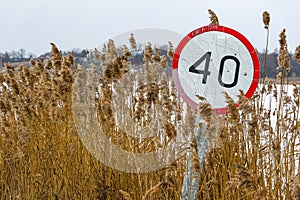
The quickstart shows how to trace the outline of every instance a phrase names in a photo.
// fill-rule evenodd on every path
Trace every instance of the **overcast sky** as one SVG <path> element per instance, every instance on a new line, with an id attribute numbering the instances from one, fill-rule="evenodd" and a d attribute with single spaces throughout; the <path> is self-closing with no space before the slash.
<path id="1" fill-rule="evenodd" d="M 146 28 L 154 28 L 172 30 L 184 35 L 195 29 L 209 24 L 209 18 L 208 9 L 213 9 L 219 18 L 220 25 L 226 26 L 235 29 L 247 37 L 254 47 L 261 51 L 265 48 L 266 40 L 266 32 L 263 27 L 262 16 L 263 11 L 267 11 L 271 14 L 270 33 L 270 39 L 269 52 L 278 47 L 278 36 L 282 29 L 286 27 L 289 51 L 294 51 L 296 46 L 300 45 L 300 25 L 298 21 L 298 14 L 300 6 L 299 0 L 190 0 L 0 0 L 0 16 L 1 20 L 0 37 L 0 52 L 23 49 L 38 55 L 50 50 L 49 42 L 53 42 L 62 50 L 70 50 L 74 48 L 84 48 L 91 49 L 99 46 L 102 42 L 119 34 L 125 32 L 132 30 Z"/>

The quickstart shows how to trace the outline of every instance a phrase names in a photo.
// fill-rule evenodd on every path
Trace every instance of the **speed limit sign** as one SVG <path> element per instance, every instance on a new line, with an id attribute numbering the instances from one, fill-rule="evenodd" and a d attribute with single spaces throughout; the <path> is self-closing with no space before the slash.
<path id="1" fill-rule="evenodd" d="M 255 50 L 249 41 L 240 33 L 230 28 L 217 25 L 210 25 L 196 29 L 183 38 L 177 47 L 174 56 L 172 66 L 172 72 L 175 84 L 181 96 L 192 108 L 197 109 L 198 105 L 198 100 L 197 95 L 205 97 L 211 104 L 214 108 L 217 114 L 225 114 L 227 111 L 224 94 L 226 92 L 236 101 L 241 89 L 249 99 L 252 96 L 258 84 L 259 76 L 259 61 Z"/>

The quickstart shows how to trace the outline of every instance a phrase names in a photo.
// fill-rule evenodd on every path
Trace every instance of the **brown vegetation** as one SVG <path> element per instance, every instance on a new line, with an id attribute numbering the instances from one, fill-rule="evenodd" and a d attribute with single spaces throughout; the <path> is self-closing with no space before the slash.
<path id="1" fill-rule="evenodd" d="M 136 125 L 144 126 L 151 122 L 154 113 L 163 112 L 163 117 L 159 127 L 162 131 L 159 139 L 151 138 L 141 142 L 135 138 L 117 130 L 113 112 L 119 112 L 120 117 L 127 108 L 121 102 L 113 103 L 113 88 L 121 93 L 123 88 L 116 83 L 127 74 L 131 64 L 131 54 L 127 47 L 123 47 L 122 52 L 118 53 L 111 39 L 101 53 L 95 50 L 95 61 L 87 72 L 79 66 L 73 71 L 73 55 L 62 56 L 56 45 L 52 44 L 52 56 L 43 62 L 39 60 L 30 60 L 31 66 L 20 65 L 16 68 L 6 63 L 6 71 L 0 75 L 0 199 L 148 199 L 180 199 L 183 175 L 186 165 L 185 157 L 180 158 L 170 166 L 157 171 L 139 174 L 121 172 L 104 165 L 93 157 L 86 149 L 78 135 L 73 122 L 72 103 L 73 84 L 78 76 L 95 77 L 95 70 L 98 66 L 104 71 L 99 78 L 101 85 L 98 91 L 100 95 L 96 99 L 99 123 L 108 137 L 112 138 L 112 142 L 119 145 L 128 151 L 137 152 L 155 151 L 161 141 L 169 141 L 176 135 L 178 124 L 184 124 L 182 130 L 188 134 L 192 134 L 196 114 L 189 109 L 186 116 L 183 111 L 183 104 L 173 84 L 168 84 L 166 73 L 167 57 L 159 55 L 149 43 L 144 55 L 145 64 L 139 77 L 128 77 L 124 80 L 129 86 L 134 81 L 146 80 L 146 85 L 134 89 L 126 87 L 126 93 L 132 96 L 132 108 L 129 113 Z M 285 32 L 280 33 L 280 44 L 279 69 L 283 72 L 278 77 L 280 81 L 279 86 L 267 78 L 251 99 L 247 100 L 242 92 L 239 97 L 239 107 L 235 107 L 235 102 L 226 95 L 229 111 L 224 120 L 224 127 L 218 142 L 209 152 L 200 173 L 201 177 L 198 199 L 299 199 L 300 193 L 299 161 L 300 101 L 300 82 L 292 84 L 293 92 L 290 96 L 287 92 L 286 75 L 289 69 Z M 170 43 L 169 60 L 173 55 L 173 47 Z M 133 49 L 136 44 L 132 35 L 130 39 Z M 299 49 L 293 58 L 299 62 Z M 270 105 L 266 105 L 266 98 L 273 98 Z M 265 27 L 269 28 L 267 20 L 264 19 Z M 113 111 L 113 105 L 121 106 Z M 276 105 L 274 110 L 271 105 Z"/>

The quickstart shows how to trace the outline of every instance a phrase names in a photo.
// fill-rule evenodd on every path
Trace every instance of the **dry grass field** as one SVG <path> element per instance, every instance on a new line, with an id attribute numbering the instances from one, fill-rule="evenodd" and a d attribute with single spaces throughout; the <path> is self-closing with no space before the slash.
<path id="1" fill-rule="evenodd" d="M 100 51 L 95 49 L 93 62 L 88 71 L 77 65 L 73 71 L 73 55 L 62 56 L 56 45 L 52 44 L 52 56 L 43 62 L 39 60 L 31 60 L 30 66 L 20 65 L 16 68 L 9 63 L 5 65 L 5 72 L 0 74 L 0 199 L 89 199 L 112 200 L 122 199 L 131 200 L 181 199 L 181 189 L 187 161 L 185 157 L 178 158 L 172 165 L 156 171 L 145 173 L 125 173 L 106 166 L 96 159 L 84 146 L 74 125 L 72 106 L 74 83 L 79 76 L 89 79 L 98 78 L 100 86 L 95 93 L 98 121 L 107 137 L 111 138 L 112 143 L 116 144 L 127 151 L 136 152 L 146 152 L 155 151 L 156 147 L 176 137 L 178 124 L 183 124 L 181 130 L 187 134 L 193 133 L 195 114 L 190 108 L 184 111 L 181 99 L 173 84 L 168 85 L 166 72 L 168 65 L 167 59 L 172 59 L 173 53 L 172 45 L 168 52 L 168 57 L 159 55 L 155 48 L 147 44 L 144 56 L 144 69 L 140 68 L 143 77 L 128 77 L 126 90 L 116 84 L 128 71 L 131 66 L 131 52 L 125 46 L 119 53 L 114 45 L 113 41 L 109 41 L 105 48 Z M 279 35 L 279 65 L 278 84 L 262 77 L 261 85 L 249 101 L 241 92 L 239 99 L 239 107 L 228 95 L 226 99 L 229 111 L 223 118 L 223 129 L 218 141 L 210 150 L 200 171 L 198 156 L 193 156 L 193 164 L 200 174 L 200 182 L 198 199 L 214 199 L 218 200 L 237 199 L 300 199 L 299 153 L 300 115 L 300 81 L 290 85 L 292 93 L 288 93 L 287 80 L 286 75 L 289 69 L 289 63 L 286 37 L 284 29 Z M 129 112 L 135 124 L 142 126 L 150 123 L 154 113 L 164 112 L 161 123 L 157 125 L 161 133 L 160 138 L 149 138 L 142 141 L 115 128 L 117 123 L 114 117 L 114 111 L 121 115 L 128 108 L 113 98 L 113 92 L 123 90 L 130 97 L 134 108 Z M 134 90 L 131 81 L 146 80 L 147 84 Z M 297 48 L 293 58 L 300 63 L 300 49 Z M 263 21 L 268 32 L 268 19 L 265 12 Z M 95 70 L 100 68 L 104 72 L 97 77 Z M 216 16 L 212 15 L 212 23 L 216 23 Z M 153 77 L 159 85 L 151 84 Z M 194 144 L 191 152 L 196 152 L 197 148 Z M 134 48 L 135 43 L 132 39 L 130 48 Z"/>

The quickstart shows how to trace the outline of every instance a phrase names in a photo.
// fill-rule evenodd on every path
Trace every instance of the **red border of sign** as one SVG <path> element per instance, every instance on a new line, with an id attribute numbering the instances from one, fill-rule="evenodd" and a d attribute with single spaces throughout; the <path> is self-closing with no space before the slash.
<path id="1" fill-rule="evenodd" d="M 253 80 L 248 91 L 244 94 L 247 98 L 251 98 L 255 91 L 258 85 L 260 70 L 260 66 L 259 62 L 258 57 L 254 48 L 248 40 L 243 35 L 236 31 L 230 28 L 222 26 L 216 25 L 208 25 L 210 26 L 205 26 L 194 30 L 184 37 L 178 45 L 175 52 L 173 59 L 172 68 L 172 73 L 175 84 L 176 87 L 181 96 L 190 106 L 196 110 L 198 109 L 198 104 L 188 97 L 188 96 L 184 91 L 180 83 L 178 75 L 178 63 L 180 58 L 180 54 L 182 50 L 189 41 L 194 37 L 198 35 L 206 32 L 215 31 L 223 32 L 231 35 L 240 40 L 245 46 L 248 50 L 251 56 L 253 62 L 254 70 L 253 76 Z M 215 110 L 217 114 L 225 114 L 227 113 L 227 109 L 226 107 L 224 108 L 216 108 Z"/>

